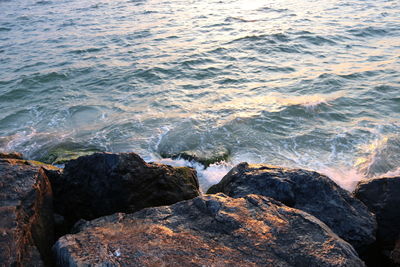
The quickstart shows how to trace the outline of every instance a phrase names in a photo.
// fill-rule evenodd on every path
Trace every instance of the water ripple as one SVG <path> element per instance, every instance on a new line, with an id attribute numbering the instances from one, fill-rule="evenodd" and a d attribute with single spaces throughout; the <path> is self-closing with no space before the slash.
<path id="1" fill-rule="evenodd" d="M 400 164 L 399 160 L 384 164 L 398 149 L 400 69 L 400 24 L 398 18 L 400 7 L 399 1 L 372 0 L 358 1 L 240 1 L 161 1 L 148 0 L 94 1 L 0 0 L 0 115 L 0 150 L 17 150 L 27 153 L 28 157 L 39 158 L 59 147 L 81 150 L 86 146 L 115 152 L 133 150 L 148 158 L 159 158 L 161 152 L 178 152 L 189 149 L 202 153 L 213 147 L 231 150 L 229 166 L 242 160 L 324 170 L 342 181 L 346 175 L 338 175 L 337 168 L 355 178 L 386 172 Z M 361 149 L 364 145 L 375 144 L 386 138 L 387 142 L 375 150 Z M 364 167 L 355 163 L 362 158 L 367 159 Z"/>

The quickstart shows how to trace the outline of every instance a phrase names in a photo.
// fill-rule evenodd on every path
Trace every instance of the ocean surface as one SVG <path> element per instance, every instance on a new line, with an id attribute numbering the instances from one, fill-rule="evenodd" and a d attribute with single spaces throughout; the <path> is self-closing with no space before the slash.
<path id="1" fill-rule="evenodd" d="M 28 158 L 42 160 L 61 151 L 84 154 L 93 151 L 136 152 L 148 161 L 159 161 L 175 165 L 190 165 L 197 168 L 203 190 L 217 181 L 235 164 L 244 161 L 310 169 L 324 173 L 350 191 L 358 180 L 376 176 L 400 174 L 400 0 L 222 0 L 173 0 L 169 1 L 143 0 L 0 0 L 0 150 L 23 152 Z M 189 150 L 207 156 L 227 151 L 229 159 L 206 169 L 198 163 L 161 157 Z"/>

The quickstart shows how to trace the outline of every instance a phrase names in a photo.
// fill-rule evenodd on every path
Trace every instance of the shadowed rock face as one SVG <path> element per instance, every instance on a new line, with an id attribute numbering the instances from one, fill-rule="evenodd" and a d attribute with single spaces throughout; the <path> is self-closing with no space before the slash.
<path id="1" fill-rule="evenodd" d="M 9 158 L 0 158 L 0 263 L 4 266 L 42 266 L 50 263 L 47 259 L 51 258 L 51 247 L 54 241 L 53 226 L 53 216 L 52 191 L 47 177 L 42 167 L 55 168 L 32 161 Z"/>
<path id="2" fill-rule="evenodd" d="M 273 198 L 289 206 L 302 210 L 315 216 L 329 226 L 334 232 L 354 246 L 359 252 L 363 252 L 367 245 L 372 244 L 375 240 L 376 222 L 374 216 L 370 213 L 365 205 L 357 199 L 352 197 L 349 192 L 345 191 L 327 177 L 315 172 L 298 169 L 287 169 L 269 165 L 241 163 L 231 170 L 218 184 L 211 187 L 207 193 L 213 193 L 222 192 L 232 197 L 242 197 L 248 194 L 257 194 Z"/>
<path id="3" fill-rule="evenodd" d="M 88 220 L 118 212 L 134 212 L 146 207 L 172 204 L 182 200 L 190 199 L 200 195 L 196 173 L 193 169 L 185 167 L 175 168 L 167 165 L 146 163 L 135 153 L 112 154 L 108 153 L 97 153 L 89 156 L 85 156 L 69 161 L 66 165 L 63 173 L 58 175 L 53 172 L 50 177 L 54 192 L 56 212 L 66 217 L 67 221 L 74 222 L 82 218 Z"/>
<path id="4" fill-rule="evenodd" d="M 364 266 L 351 245 L 341 239 L 319 220 L 304 212 L 290 208 L 272 199 L 256 195 L 249 195 L 243 198 L 234 199 L 221 194 L 198 197 L 169 206 L 150 208 L 131 214 L 116 214 L 91 221 L 81 225 L 78 233 L 61 237 L 53 248 L 58 266 L 308 266 Z"/>
<path id="5" fill-rule="evenodd" d="M 378 224 L 377 236 L 377 240 L 380 245 L 388 249 L 392 249 L 396 240 L 397 242 L 400 232 L 400 177 L 383 177 L 363 181 L 359 183 L 354 193 L 355 196 L 359 199 L 374 213 L 375 213 Z"/>

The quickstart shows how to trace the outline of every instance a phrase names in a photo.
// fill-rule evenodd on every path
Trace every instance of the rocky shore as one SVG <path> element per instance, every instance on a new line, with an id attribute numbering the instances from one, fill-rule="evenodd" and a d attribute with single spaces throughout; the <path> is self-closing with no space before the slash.
<path id="1" fill-rule="evenodd" d="M 135 153 L 96 153 L 67 161 L 63 170 L 51 165 L 24 159 L 20 153 L 0 153 L 0 262 L 5 266 L 400 266 L 400 177 L 381 177 L 360 182 L 353 193 L 344 190 L 327 177 L 316 172 L 299 169 L 289 169 L 270 165 L 241 163 L 235 167 L 217 184 L 211 187 L 205 195 L 200 192 L 196 171 L 187 167 L 173 167 L 163 164 L 147 163 Z"/>

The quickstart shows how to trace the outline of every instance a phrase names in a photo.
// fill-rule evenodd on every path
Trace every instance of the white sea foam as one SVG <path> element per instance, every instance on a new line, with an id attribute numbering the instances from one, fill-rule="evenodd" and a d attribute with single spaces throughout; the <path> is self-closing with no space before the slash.
<path id="1" fill-rule="evenodd" d="M 217 183 L 229 172 L 231 168 L 235 165 L 231 163 L 224 162 L 213 164 L 206 168 L 201 164 L 194 161 L 190 161 L 182 159 L 161 158 L 158 156 L 153 154 L 148 157 L 144 159 L 148 162 L 155 162 L 169 165 L 179 167 L 185 166 L 194 168 L 197 172 L 200 186 L 200 189 L 205 193 L 210 186 Z"/>
<path id="2" fill-rule="evenodd" d="M 384 177 L 389 177 L 396 176 L 400 176 L 400 167 L 398 167 L 398 168 L 387 172 L 379 176 Z"/>
<path id="3" fill-rule="evenodd" d="M 224 162 L 213 164 L 206 168 L 203 165 L 196 162 L 179 159 L 172 159 L 168 158 L 162 159 L 158 158 L 154 158 L 151 160 L 147 160 L 174 166 L 186 166 L 195 168 L 198 174 L 199 181 L 201 190 L 205 193 L 210 186 L 218 183 L 239 161 L 235 160 L 236 164 L 229 162 Z M 366 179 L 365 175 L 355 168 L 346 167 L 340 168 L 341 167 L 332 168 L 334 167 L 322 166 L 321 164 L 316 168 L 305 168 L 307 169 L 314 170 L 329 177 L 341 187 L 351 192 L 355 189 L 357 183 L 363 179 Z M 387 175 L 400 175 L 400 168 L 395 171 L 387 173 Z M 255 163 L 251 161 L 245 160 L 241 157 L 242 161 L 246 161 L 250 163 Z"/>
<path id="4" fill-rule="evenodd" d="M 366 178 L 365 176 L 356 169 L 352 168 L 337 168 L 326 167 L 321 169 L 320 168 L 319 172 L 327 176 L 335 182 L 341 187 L 351 192 L 352 191 L 354 190 L 358 182 Z"/>
<path id="5" fill-rule="evenodd" d="M 328 161 L 323 161 L 321 156 L 317 156 L 311 151 L 301 153 L 296 150 L 291 150 L 280 151 L 281 156 L 285 159 L 283 164 L 278 164 L 290 168 L 302 168 L 316 171 L 327 176 L 335 182 L 341 187 L 349 191 L 353 191 L 359 181 L 380 176 L 393 176 L 400 175 L 400 167 L 384 172 L 377 171 L 377 162 L 380 162 L 382 157 L 381 153 L 386 146 L 387 142 L 387 138 L 380 135 L 375 139 L 361 145 L 362 150 L 354 152 L 354 157 L 347 155 L 347 159 L 344 158 L 343 152 L 338 152 L 335 146 L 331 147 L 331 154 Z M 233 155 L 229 162 L 224 162 L 212 165 L 207 168 L 196 162 L 179 159 L 162 159 L 158 156 L 153 155 L 150 161 L 155 161 L 174 166 L 187 166 L 195 168 L 198 174 L 201 189 L 205 192 L 210 186 L 219 182 L 227 172 L 237 164 L 241 162 L 258 163 L 277 164 L 277 161 L 272 159 L 273 162 L 267 158 L 261 157 L 259 153 L 248 152 L 244 152 L 240 154 Z"/>

